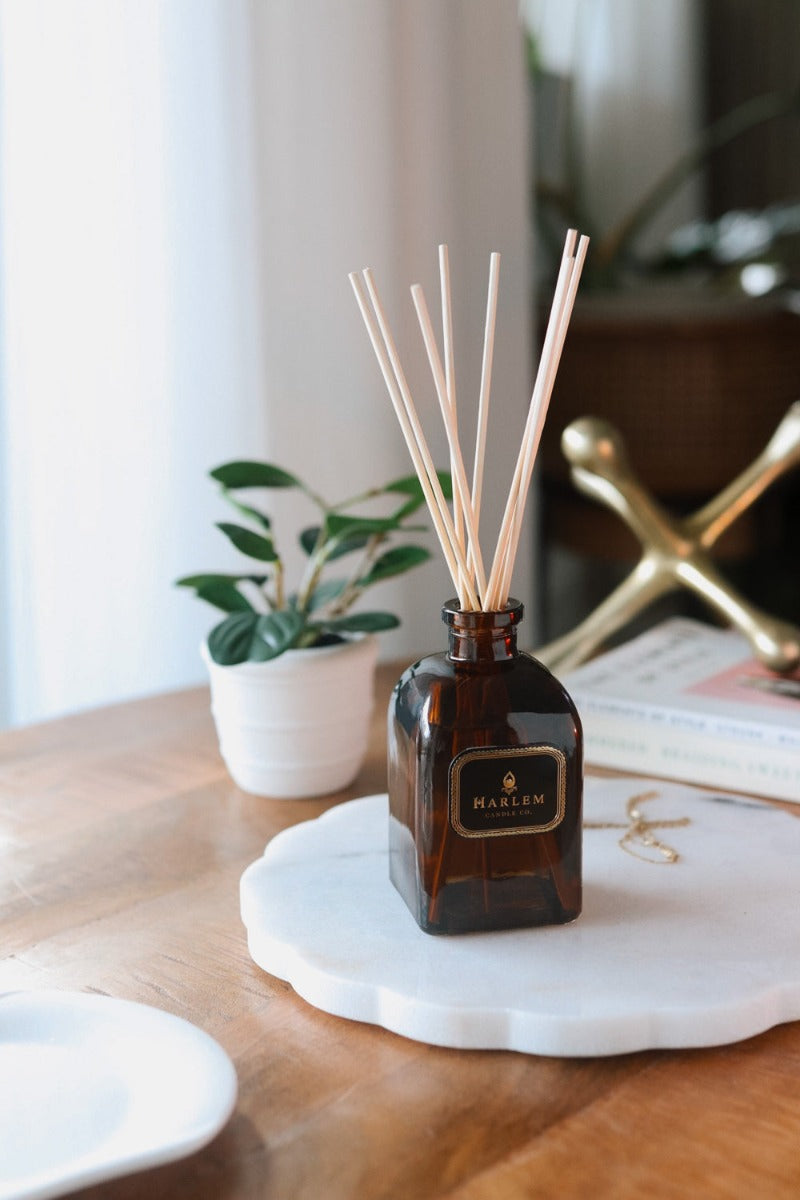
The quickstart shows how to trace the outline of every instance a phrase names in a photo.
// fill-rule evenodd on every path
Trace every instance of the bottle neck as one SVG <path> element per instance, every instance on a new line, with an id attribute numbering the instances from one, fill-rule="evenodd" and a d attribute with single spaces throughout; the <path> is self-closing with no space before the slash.
<path id="1" fill-rule="evenodd" d="M 517 657 L 517 627 L 523 616 L 523 606 L 517 601 L 510 598 L 507 604 L 502 610 L 487 612 L 461 611 L 457 600 L 448 601 L 442 608 L 442 618 L 448 627 L 449 637 L 448 657 L 454 662 L 469 663 L 485 663 L 509 661 Z"/>

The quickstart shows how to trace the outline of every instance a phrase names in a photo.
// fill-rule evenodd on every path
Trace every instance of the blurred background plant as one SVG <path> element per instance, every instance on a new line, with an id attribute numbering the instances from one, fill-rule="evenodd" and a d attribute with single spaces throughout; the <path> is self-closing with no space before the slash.
<path id="1" fill-rule="evenodd" d="M 749 157 L 755 136 L 789 129 L 796 140 L 800 127 L 800 61 L 794 57 L 791 77 L 750 95 L 710 99 L 704 80 L 700 82 L 692 135 L 680 146 L 666 149 L 663 161 L 645 185 L 631 190 L 626 206 L 609 222 L 603 222 L 589 164 L 592 150 L 587 149 L 583 92 L 593 41 L 601 17 L 598 6 L 575 0 L 559 9 L 560 27 L 568 48 L 554 67 L 551 62 L 552 21 L 546 21 L 548 5 L 532 1 L 528 6 L 527 40 L 529 69 L 532 85 L 535 138 L 535 215 L 548 272 L 561 245 L 565 226 L 578 227 L 592 236 L 592 248 L 583 278 L 582 289 L 618 289 L 681 275 L 684 281 L 757 296 L 781 288 L 791 291 L 800 286 L 800 195 L 794 192 L 772 196 L 763 205 L 734 206 L 713 216 L 697 215 L 647 244 L 643 237 L 689 181 L 699 180 L 700 191 L 695 193 L 700 209 L 708 209 L 709 188 L 702 174 L 725 153 Z M 699 3 L 690 15 L 698 22 L 701 74 L 710 74 L 708 49 L 719 41 L 710 32 L 716 5 Z M 601 134 L 609 144 L 626 132 L 608 127 Z M 614 18 L 613 5 L 604 4 L 605 19 Z M 641 121 L 648 123 L 648 106 L 640 105 Z M 749 2 L 750 10 L 766 12 L 766 7 Z M 788 7 L 784 1 L 774 8 L 778 16 Z M 765 58 L 763 43 L 756 41 L 761 61 Z M 652 140 L 658 141 L 658 127 L 652 126 Z"/>

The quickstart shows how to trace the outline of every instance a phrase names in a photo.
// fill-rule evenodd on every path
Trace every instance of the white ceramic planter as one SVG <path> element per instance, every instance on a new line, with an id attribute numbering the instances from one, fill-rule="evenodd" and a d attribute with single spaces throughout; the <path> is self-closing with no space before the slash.
<path id="1" fill-rule="evenodd" d="M 222 757 L 234 781 L 244 790 L 259 795 L 284 798 L 320 795 L 346 787 L 358 773 L 366 752 L 374 694 L 374 670 L 377 657 L 377 639 L 369 634 L 332 646 L 289 651 L 269 662 L 222 666 L 212 661 L 204 644 L 202 654 L 209 671 L 212 707 Z"/>

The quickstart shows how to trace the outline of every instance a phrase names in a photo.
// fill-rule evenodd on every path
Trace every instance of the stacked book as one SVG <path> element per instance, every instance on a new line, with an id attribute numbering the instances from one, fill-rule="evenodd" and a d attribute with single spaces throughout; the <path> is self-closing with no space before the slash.
<path id="1" fill-rule="evenodd" d="M 748 643 L 739 633 L 676 617 L 589 662 L 565 676 L 564 681 L 577 706 L 583 722 L 587 763 L 671 778 L 800 803 L 800 670 L 784 676 L 769 671 L 754 659 Z"/>

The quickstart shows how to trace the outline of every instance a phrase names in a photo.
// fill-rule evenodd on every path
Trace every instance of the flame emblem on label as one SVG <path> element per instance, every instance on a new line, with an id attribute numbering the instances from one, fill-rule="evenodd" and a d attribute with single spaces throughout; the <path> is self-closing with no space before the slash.
<path id="1" fill-rule="evenodd" d="M 510 771 L 503 777 L 502 788 L 505 793 L 511 795 L 516 789 L 516 779 L 513 773 Z"/>

